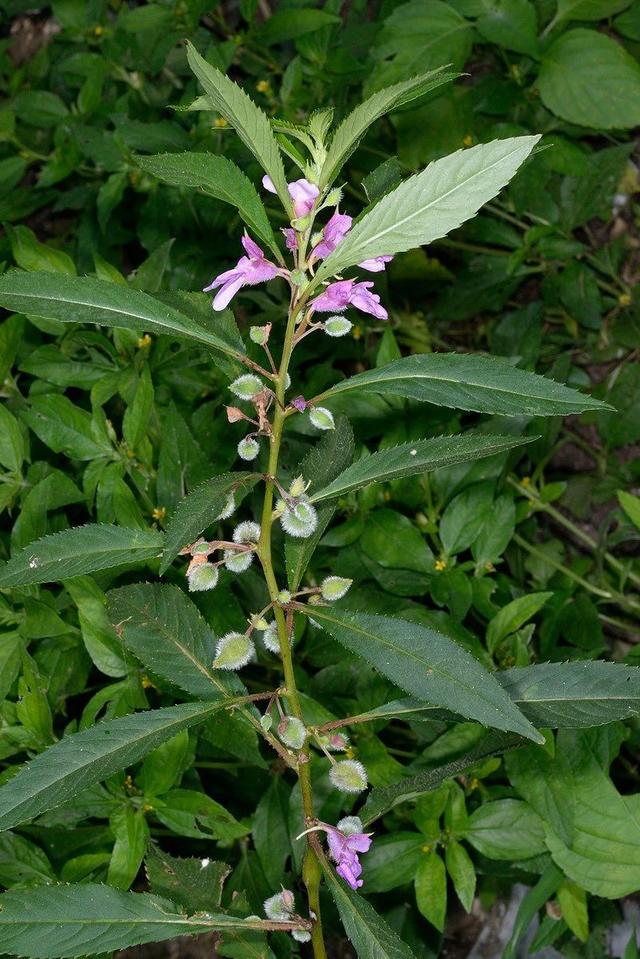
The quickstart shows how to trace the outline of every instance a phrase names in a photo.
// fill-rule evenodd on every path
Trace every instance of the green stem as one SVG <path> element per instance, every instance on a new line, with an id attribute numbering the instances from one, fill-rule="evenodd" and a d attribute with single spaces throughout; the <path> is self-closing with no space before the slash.
<path id="1" fill-rule="evenodd" d="M 272 555 L 272 537 L 274 481 L 277 475 L 280 451 L 285 419 L 285 393 L 287 374 L 292 352 L 296 322 L 301 306 L 292 298 L 279 370 L 276 379 L 276 405 L 272 426 L 268 472 L 266 481 L 261 522 L 261 529 L 257 552 L 262 566 L 277 625 L 287 698 L 293 716 L 304 722 L 295 676 L 288 626 L 284 611 L 278 601 L 279 589 L 273 568 Z M 321 922 L 319 895 L 321 869 L 314 849 L 308 837 L 303 866 L 303 878 L 307 891 L 309 913 L 315 918 L 311 934 L 314 959 L 327 959 Z M 301 790 L 304 819 L 312 819 L 314 814 L 309 748 L 306 744 L 299 752 L 297 769 Z"/>

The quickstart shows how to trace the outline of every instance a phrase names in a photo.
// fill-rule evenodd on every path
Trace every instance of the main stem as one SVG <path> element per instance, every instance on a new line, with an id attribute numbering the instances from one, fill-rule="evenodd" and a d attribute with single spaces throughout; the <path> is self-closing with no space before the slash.
<path id="1" fill-rule="evenodd" d="M 258 551 L 276 620 L 286 688 L 286 695 L 292 713 L 299 721 L 304 722 L 296 683 L 288 628 L 285 614 L 277 601 L 279 590 L 272 564 L 272 522 L 274 487 L 274 480 L 277 475 L 282 437 L 285 419 L 285 396 L 287 374 L 292 352 L 296 321 L 300 309 L 292 298 L 281 360 L 276 380 L 276 405 L 272 426 L 268 472 L 265 487 Z M 309 914 L 314 920 L 311 933 L 314 959 L 326 959 L 320 912 L 319 890 L 322 871 L 318 858 L 308 836 L 303 865 L 303 878 L 307 891 Z M 298 753 L 298 773 L 301 790 L 304 819 L 312 819 L 314 815 L 309 749 L 307 743 Z"/>

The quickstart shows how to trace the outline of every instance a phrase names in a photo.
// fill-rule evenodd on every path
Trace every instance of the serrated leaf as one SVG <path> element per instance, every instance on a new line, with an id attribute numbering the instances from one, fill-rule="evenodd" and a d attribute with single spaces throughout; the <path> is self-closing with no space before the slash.
<path id="1" fill-rule="evenodd" d="M 370 792 L 366 802 L 359 812 L 363 824 L 367 826 L 401 803 L 415 799 L 424 794 L 435 790 L 445 781 L 462 773 L 470 767 L 489 757 L 499 755 L 521 744 L 522 740 L 514 734 L 492 732 L 487 735 L 469 752 L 457 759 L 438 768 L 425 771 L 412 777 L 408 777 L 393 785 L 374 789 Z"/>
<path id="2" fill-rule="evenodd" d="M 353 459 L 354 443 L 353 433 L 347 417 L 338 417 L 335 423 L 335 429 L 327 433 L 305 457 L 297 470 L 310 485 L 308 491 L 310 495 L 319 487 L 331 480 L 349 465 Z M 285 544 L 285 557 L 289 589 L 297 590 L 310 560 L 330 521 L 335 510 L 335 503 L 321 507 L 318 511 L 318 523 L 312 535 L 303 539 L 287 538 Z"/>
<path id="3" fill-rule="evenodd" d="M 138 583 L 112 590 L 106 595 L 112 623 L 116 624 L 125 646 L 152 672 L 201 700 L 214 701 L 234 693 L 242 695 L 243 687 L 234 675 L 226 675 L 210 667 L 215 655 L 215 638 L 192 600 L 178 587 L 170 584 Z"/>
<path id="4" fill-rule="evenodd" d="M 524 136 L 495 141 L 459 151 L 432 163 L 420 173 L 406 180 L 377 203 L 369 212 L 365 212 L 338 246 L 326 259 L 316 274 L 316 284 L 368 258 L 403 252 L 441 238 L 475 215 L 480 207 L 498 194 L 528 156 L 538 140 L 539 136 Z"/>
<path id="5" fill-rule="evenodd" d="M 292 203 L 288 192 L 283 163 L 278 146 L 267 116 L 239 86 L 206 61 L 188 40 L 187 45 L 187 56 L 190 67 L 200 82 L 212 105 L 231 125 L 268 174 L 285 209 L 292 212 Z"/>
<path id="6" fill-rule="evenodd" d="M 587 728 L 640 715 L 640 668 L 622 664 L 600 661 L 577 661 L 565 663 L 546 663 L 496 672 L 494 675 L 521 711 L 536 727 L 561 728 Z M 414 697 L 391 702 L 353 717 L 357 723 L 387 718 L 407 718 L 414 714 L 422 713 L 425 719 L 454 719 L 456 714 L 425 704 Z"/>
<path id="7" fill-rule="evenodd" d="M 157 557 L 162 549 L 164 538 L 162 533 L 154 530 L 132 529 L 105 524 L 87 524 L 38 539 L 18 552 L 0 568 L 0 587 L 12 587 L 51 582 L 59 582 L 72 577 L 126 564 L 139 562 Z"/>
<path id="8" fill-rule="evenodd" d="M 189 910 L 206 910 L 220 907 L 223 883 L 231 870 L 229 863 L 203 859 L 174 857 L 152 844 L 145 862 L 145 866 L 150 888 L 154 894 L 168 898 Z"/>
<path id="9" fill-rule="evenodd" d="M 214 333 L 146 293 L 114 283 L 87 277 L 75 277 L 39 272 L 26 273 L 12 272 L 0 276 L 0 305 L 15 312 L 44 317 L 70 323 L 96 323 L 104 326 L 163 334 L 198 342 L 227 354 L 237 356 L 227 343 Z"/>
<path id="10" fill-rule="evenodd" d="M 147 157 L 137 157 L 136 161 L 141 168 L 166 183 L 180 187 L 196 188 L 237 208 L 240 215 L 251 231 L 264 242 L 280 257 L 280 252 L 262 202 L 253 184 L 235 164 L 225 157 L 209 153 L 195 153 L 170 153 Z"/>
<path id="11" fill-rule="evenodd" d="M 165 548 L 160 568 L 160 574 L 165 572 L 178 554 L 181 548 L 191 543 L 210 525 L 215 521 L 224 508 L 230 491 L 237 490 L 247 493 L 259 479 L 258 474 L 238 472 L 222 474 L 211 478 L 194 489 L 179 502 L 167 525 L 165 536 Z"/>
<path id="12" fill-rule="evenodd" d="M 24 890 L 12 890 L 0 896 L 0 931 L 4 950 L 14 955 L 43 959 L 58 959 L 104 953 L 146 943 L 163 941 L 178 936 L 230 929 L 247 929 L 278 928 L 278 924 L 201 912 L 191 918 L 177 910 L 174 903 L 147 893 L 122 892 L 105 885 L 83 883 L 73 885 L 41 886 Z M 281 928 L 291 928 L 286 923 Z"/>
<path id="13" fill-rule="evenodd" d="M 444 407 L 511 416 L 522 415 L 561 416 L 593 409 L 610 408 L 601 402 L 545 377 L 522 370 L 499 358 L 473 355 L 432 353 L 404 357 L 387 365 L 358 374 L 337 384 L 324 393 L 315 398 L 314 402 L 329 400 L 334 396 L 353 391 L 399 396 Z"/>
<path id="14" fill-rule="evenodd" d="M 374 453 L 370 456 L 357 461 L 343 472 L 332 482 L 309 497 L 316 503 L 339 496 L 372 483 L 388 481 L 505 452 L 513 448 L 533 441 L 534 437 L 513 437 L 469 432 L 465 434 L 436 437 L 404 444 Z"/>
<path id="15" fill-rule="evenodd" d="M 99 723 L 94 727 L 66 737 L 40 754 L 25 766 L 0 789 L 0 830 L 9 829 L 73 798 L 81 791 L 105 779 L 139 760 L 149 752 L 182 730 L 201 722 L 227 704 L 224 700 L 216 704 L 189 703 L 130 715 Z"/>
<path id="16" fill-rule="evenodd" d="M 500 685 L 494 675 L 486 671 L 472 655 L 445 635 L 425 626 L 400 619 L 324 607 L 313 607 L 313 617 L 333 638 L 381 672 L 401 688 L 424 701 L 450 709 L 490 727 L 515 732 L 536 742 L 542 742 L 543 738 L 526 719 Z"/>
<path id="17" fill-rule="evenodd" d="M 332 867 L 323 858 L 322 865 L 325 878 L 346 933 L 354 948 L 359 959 L 415 959 L 411 949 L 396 934 L 378 914 L 366 899 L 349 888 L 342 880 L 338 879 Z"/>
<path id="18" fill-rule="evenodd" d="M 384 115 L 413 100 L 420 98 L 438 87 L 455 79 L 459 75 L 442 67 L 378 91 L 361 103 L 341 122 L 331 140 L 321 172 L 320 185 L 324 187 L 329 185 L 336 177 L 340 169 L 355 150 L 370 125 Z"/>

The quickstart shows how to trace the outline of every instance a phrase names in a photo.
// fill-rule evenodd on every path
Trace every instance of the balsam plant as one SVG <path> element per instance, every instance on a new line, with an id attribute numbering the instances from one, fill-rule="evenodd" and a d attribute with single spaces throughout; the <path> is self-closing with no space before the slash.
<path id="1" fill-rule="evenodd" d="M 225 910 L 219 905 L 224 869 L 211 878 L 208 861 L 177 860 L 154 848 L 146 863 L 151 892 L 134 892 L 90 882 L 11 890 L 0 899 L 0 928 L 6 953 L 47 958 L 104 953 L 135 944 L 208 931 L 245 943 L 257 934 L 288 933 L 296 943 L 310 942 L 315 959 L 326 957 L 322 886 L 327 889 L 360 959 L 409 959 L 412 951 L 364 897 L 362 860 L 375 848 L 377 820 L 402 804 L 435 796 L 452 777 L 485 758 L 546 740 L 541 729 L 597 726 L 636 714 L 639 680 L 635 668 L 605 663 L 557 663 L 491 672 L 459 644 L 430 626 L 355 609 L 349 600 L 350 579 L 334 573 L 315 582 L 308 565 L 341 497 L 366 486 L 503 453 L 532 440 L 530 436 L 476 432 L 419 439 L 355 459 L 349 407 L 363 393 L 506 417 L 557 416 L 605 408 L 601 402 L 496 358 L 449 353 L 407 356 L 345 378 L 316 395 L 292 376 L 292 359 L 301 340 L 328 335 L 338 349 L 352 322 L 344 315 L 349 306 L 384 323 L 388 314 L 369 277 L 383 272 L 393 256 L 447 235 L 494 198 L 532 154 L 538 137 L 521 136 L 480 144 L 437 161 L 381 197 L 354 220 L 341 209 L 340 171 L 373 121 L 451 80 L 446 70 L 432 72 L 378 91 L 335 126 L 330 109 L 312 114 L 304 126 L 269 120 L 241 89 L 189 47 L 189 64 L 203 87 L 205 102 L 233 128 L 264 170 L 263 189 L 280 200 L 283 241 L 275 233 L 256 187 L 227 158 L 206 154 L 161 155 L 139 161 L 141 168 L 171 183 L 198 184 L 237 209 L 246 226 L 241 259 L 204 288 L 213 295 L 213 312 L 203 308 L 204 294 L 156 296 L 105 281 L 57 274 L 9 272 L 0 279 L 0 304 L 14 311 L 69 323 L 96 323 L 141 334 L 164 333 L 203 345 L 228 381 L 228 429 L 246 429 L 237 446 L 240 469 L 214 476 L 184 496 L 168 519 L 165 531 L 96 524 L 65 530 L 19 549 L 0 570 L 0 588 L 22 590 L 140 561 L 172 582 L 131 583 L 109 592 L 109 614 L 128 653 L 188 701 L 120 716 L 67 735 L 45 750 L 0 788 L 0 828 L 7 830 L 81 797 L 95 786 L 224 711 L 255 732 L 297 785 L 300 806 L 293 888 L 274 888 L 264 902 L 264 915 L 248 915 L 241 896 Z M 463 758 L 370 791 L 366 766 L 350 750 L 348 727 L 385 717 L 425 716 L 476 723 L 488 731 Z M 295 660 L 296 643 L 307 627 L 320 631 L 384 676 L 399 692 L 384 705 L 358 715 L 327 719 L 321 708 L 299 692 Z M 213 637 L 188 594 L 219 596 L 231 578 L 260 573 L 251 595 L 265 599 L 246 609 L 247 626 Z M 247 348 L 227 308 L 240 290 L 270 281 L 287 284 L 290 305 L 280 324 L 251 325 Z M 280 681 L 249 693 L 240 676 L 262 654 L 261 646 L 281 663 Z M 287 429 L 318 435 L 318 442 L 301 464 L 291 463 L 286 446 Z M 321 820 L 328 784 L 349 814 Z M 231 841 L 245 834 L 243 826 L 219 813 L 219 837 Z M 441 859 L 431 854 L 422 870 L 423 890 L 440 878 Z M 465 869 L 464 848 L 452 842 L 450 873 L 460 879 Z M 253 516 L 245 506 L 249 494 L 262 487 L 261 506 Z M 469 888 L 460 881 L 461 898 L 469 906 Z M 532 775 L 515 760 L 514 776 Z M 144 805 L 134 827 L 144 833 Z M 437 798 L 431 821 L 443 811 Z"/>

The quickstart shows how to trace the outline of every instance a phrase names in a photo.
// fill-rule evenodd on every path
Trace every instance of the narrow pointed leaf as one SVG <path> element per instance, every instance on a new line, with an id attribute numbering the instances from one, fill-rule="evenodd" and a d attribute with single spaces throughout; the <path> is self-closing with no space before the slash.
<path id="1" fill-rule="evenodd" d="M 346 883 L 338 878 L 333 868 L 323 859 L 322 866 L 326 881 L 348 938 L 351 942 L 359 959 L 414 959 L 414 955 L 408 945 L 404 943 L 364 897 L 349 888 Z"/>
<path id="2" fill-rule="evenodd" d="M 517 733 L 536 742 L 542 742 L 543 738 L 521 713 L 492 673 L 487 672 L 473 656 L 446 636 L 433 629 L 404 620 L 326 607 L 313 607 L 313 617 L 333 638 L 377 669 L 398 686 L 421 700 L 450 709 L 487 726 Z"/>
<path id="3" fill-rule="evenodd" d="M 211 667 L 215 654 L 215 638 L 193 601 L 178 586 L 156 583 L 140 583 L 111 590 L 107 595 L 110 619 L 116 625 L 126 647 L 153 673 L 200 699 L 208 701 L 219 701 L 222 697 L 236 694 L 241 696 L 244 690 L 235 674 L 227 675 Z"/>
<path id="4" fill-rule="evenodd" d="M 561 728 L 588 728 L 640 715 L 640 668 L 623 664 L 600 661 L 578 661 L 565 663 L 547 663 L 505 670 L 493 674 L 524 715 L 538 727 Z M 425 703 L 415 698 L 406 698 L 391 702 L 351 717 L 350 724 L 392 718 L 402 719 L 422 714 L 424 719 L 455 720 L 460 714 L 453 710 L 445 710 Z"/>
<path id="5" fill-rule="evenodd" d="M 451 408 L 511 416 L 520 415 L 562 416 L 594 409 L 610 408 L 606 404 L 545 377 L 519 369 L 503 359 L 466 354 L 446 354 L 432 353 L 404 357 L 386 365 L 356 375 L 337 384 L 314 400 L 324 401 L 338 395 L 357 390 L 361 392 L 397 396 Z"/>
<path id="6" fill-rule="evenodd" d="M 181 731 L 203 721 L 225 705 L 227 700 L 215 704 L 189 703 L 146 712 L 142 712 L 99 723 L 94 727 L 66 737 L 40 754 L 25 766 L 6 784 L 0 788 L 0 830 L 9 829 L 77 796 L 79 792 L 103 780 L 138 761 L 148 753 Z"/>
<path id="7" fill-rule="evenodd" d="M 159 942 L 178 936 L 237 929 L 249 930 L 290 929 L 292 924 L 280 924 L 201 912 L 191 917 L 180 911 L 173 902 L 147 893 L 124 892 L 95 882 L 71 885 L 43 886 L 26 889 L 15 889 L 0 895 L 0 930 L 3 952 L 35 959 L 65 959 L 69 957 L 103 954 L 146 943 Z"/>
<path id="8" fill-rule="evenodd" d="M 201 84 L 213 108 L 221 114 L 235 130 L 247 147 L 251 151 L 270 177 L 286 210 L 292 210 L 291 200 L 288 193 L 283 163 L 276 140 L 267 116 L 241 88 L 209 63 L 200 55 L 192 44 L 187 42 L 187 54 L 189 65 Z"/>
<path id="9" fill-rule="evenodd" d="M 35 541 L 19 551 L 0 568 L 0 587 L 12 587 L 51 582 L 61 582 L 74 576 L 83 575 L 100 570 L 159 557 L 164 541 L 163 533 L 153 530 L 132 529 L 105 524 L 88 524 L 46 536 Z"/>
<path id="10" fill-rule="evenodd" d="M 513 176 L 538 141 L 539 136 L 524 136 L 494 141 L 463 150 L 433 162 L 423 171 L 400 184 L 360 218 L 334 252 L 329 255 L 316 274 L 316 283 L 366 259 L 406 251 L 441 238 L 475 215 L 481 206 L 497 195 Z"/>
<path id="11" fill-rule="evenodd" d="M 96 323 L 104 326 L 129 329 L 173 336 L 197 342 L 236 357 L 238 353 L 213 331 L 142 291 L 98 279 L 40 272 L 19 273 L 11 272 L 0 277 L 0 305 L 11 311 L 74 323 Z"/>
<path id="12" fill-rule="evenodd" d="M 161 574 L 165 572 L 183 547 L 194 542 L 203 531 L 215 521 L 224 508 L 231 490 L 238 491 L 238 496 L 246 494 L 257 482 L 259 475 L 246 472 L 219 474 L 202 483 L 181 500 L 168 522 L 165 535 L 165 548 L 160 569 Z"/>
<path id="13" fill-rule="evenodd" d="M 237 208 L 240 215 L 250 230 L 279 256 L 279 250 L 263 204 L 253 184 L 236 165 L 225 157 L 209 153 L 194 153 L 170 153 L 147 157 L 137 157 L 136 161 L 141 168 L 164 182 L 174 186 L 200 189 L 205 193 Z"/>
<path id="14" fill-rule="evenodd" d="M 329 185 L 336 177 L 340 169 L 355 150 L 370 125 L 385 114 L 434 90 L 445 83 L 451 82 L 459 75 L 443 67 L 398 83 L 377 92 L 356 107 L 339 125 L 330 143 L 326 159 L 323 165 L 320 181 L 322 187 Z"/>
<path id="15" fill-rule="evenodd" d="M 453 436 L 443 436 L 404 444 L 377 452 L 352 464 L 332 482 L 311 496 L 312 502 L 319 502 L 339 496 L 372 483 L 388 481 L 505 452 L 515 447 L 532 442 L 536 437 L 513 437 L 479 433 L 469 433 Z"/>
<path id="16" fill-rule="evenodd" d="M 470 751 L 457 759 L 438 768 L 424 771 L 412 777 L 407 777 L 392 785 L 373 789 L 370 793 L 365 804 L 358 813 L 366 827 L 400 803 L 416 799 L 421 795 L 435 790 L 446 780 L 459 775 L 472 766 L 489 757 L 499 755 L 522 744 L 522 739 L 514 734 L 493 731 L 488 734 Z"/>

